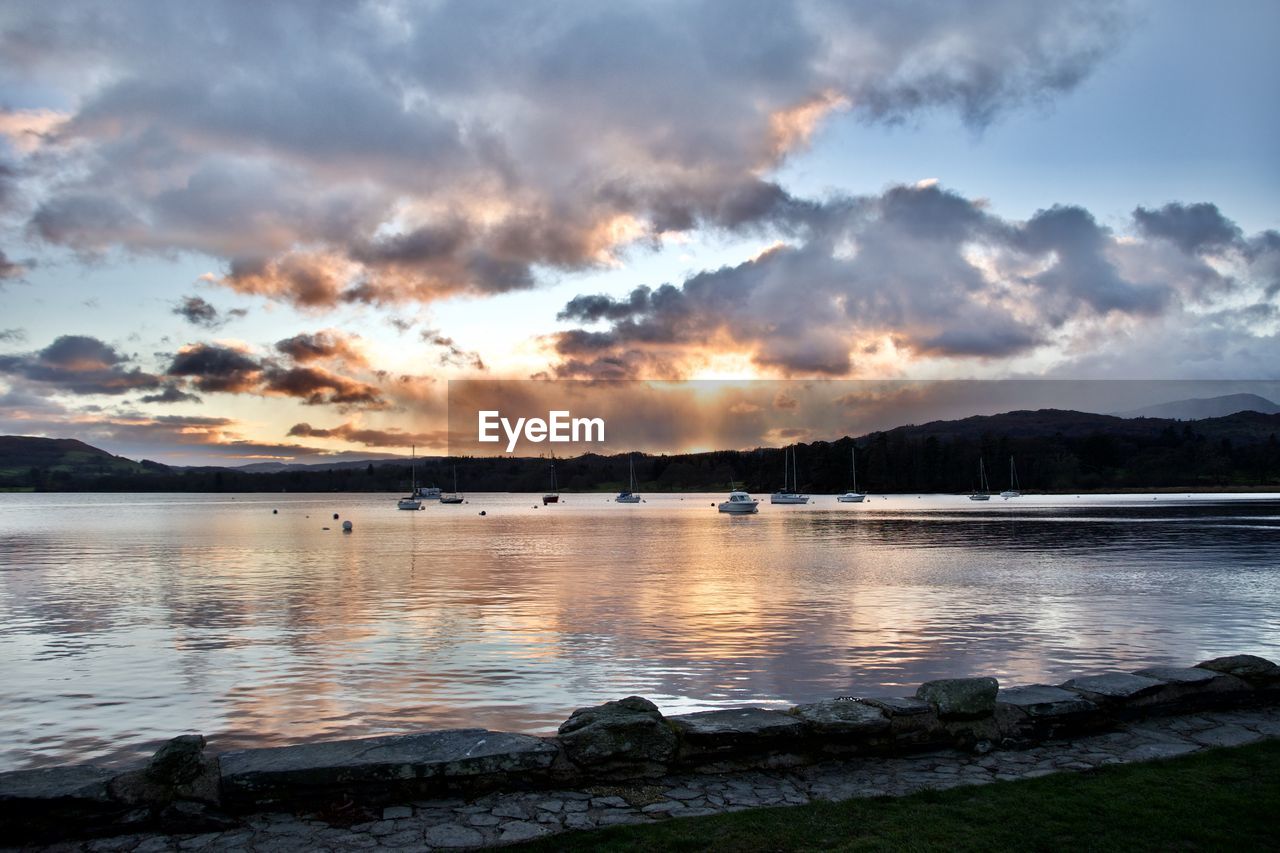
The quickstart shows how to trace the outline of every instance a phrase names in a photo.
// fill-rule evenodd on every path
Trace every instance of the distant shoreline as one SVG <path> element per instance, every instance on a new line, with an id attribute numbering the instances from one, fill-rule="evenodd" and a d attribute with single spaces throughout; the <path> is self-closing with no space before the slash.
<path id="1" fill-rule="evenodd" d="M 402 496 L 404 490 L 340 490 L 318 491 L 302 490 L 293 491 L 259 490 L 105 490 L 83 489 L 59 490 L 36 490 L 30 487 L 0 487 L 0 494 L 131 494 L 228 495 L 243 494 L 266 495 L 321 495 L 332 494 Z M 1134 487 L 1081 489 L 1065 491 L 1022 491 L 1020 497 L 1067 497 L 1075 495 L 1190 494 L 1280 494 L 1280 485 L 1254 486 Z M 648 490 L 637 488 L 638 495 L 703 495 L 729 491 L 725 489 L 680 489 Z M 970 492 L 883 492 L 867 491 L 867 497 L 936 496 L 966 497 Z M 560 489 L 558 494 L 588 496 L 617 494 L 618 488 L 603 488 L 596 490 L 580 490 Z M 540 491 L 484 490 L 472 490 L 464 495 L 539 495 Z M 801 492 L 814 498 L 835 497 L 842 492 Z M 754 494 L 766 496 L 771 492 L 762 490 L 749 490 Z M 992 499 L 1001 497 L 998 492 L 991 492 Z M 423 498 L 424 503 L 432 503 L 434 499 Z"/>

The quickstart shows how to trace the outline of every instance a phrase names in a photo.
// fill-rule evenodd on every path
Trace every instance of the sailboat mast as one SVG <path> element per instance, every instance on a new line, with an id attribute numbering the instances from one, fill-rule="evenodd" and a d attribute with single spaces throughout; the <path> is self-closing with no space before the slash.
<path id="1" fill-rule="evenodd" d="M 857 494 L 856 467 L 856 446 L 851 449 L 851 466 L 853 482 L 853 492 Z"/>

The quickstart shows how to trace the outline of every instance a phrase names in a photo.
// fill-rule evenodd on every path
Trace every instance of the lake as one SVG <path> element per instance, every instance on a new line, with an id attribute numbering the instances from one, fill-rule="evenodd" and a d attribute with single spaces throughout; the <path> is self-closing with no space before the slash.
<path id="1" fill-rule="evenodd" d="M 1026 497 L 982 504 L 951 495 L 873 497 L 857 506 L 819 495 L 810 506 L 769 506 L 749 517 L 721 516 L 711 505 L 725 495 L 647 495 L 643 505 L 617 505 L 606 495 L 567 494 L 559 506 L 540 507 L 537 495 L 473 494 L 467 504 L 397 512 L 394 494 L 270 495 L 0 494 L 0 769 L 132 760 L 178 732 L 203 731 L 214 750 L 459 726 L 550 733 L 574 708 L 632 694 L 646 695 L 668 713 L 750 704 L 779 705 L 837 696 L 911 693 L 921 681 L 946 676 L 994 675 L 1007 685 L 1244 652 L 1280 659 L 1280 495 L 1158 495 Z M 355 526 L 344 535 L 334 513 Z"/>

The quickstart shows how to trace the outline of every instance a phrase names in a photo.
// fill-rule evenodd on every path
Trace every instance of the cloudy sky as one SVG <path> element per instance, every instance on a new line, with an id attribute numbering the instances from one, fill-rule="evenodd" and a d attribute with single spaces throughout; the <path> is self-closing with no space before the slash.
<path id="1" fill-rule="evenodd" d="M 1280 115 L 1273 84 L 1280 76 L 1280 6 L 1269 0 L 1026 3 L 1022 0 L 931 2 L 399 2 L 208 3 L 52 2 L 0 6 L 0 432 L 77 437 L 126 455 L 179 463 L 321 458 L 331 454 L 443 450 L 447 379 L 771 379 L 1110 378 L 1275 379 L 1280 373 Z"/>

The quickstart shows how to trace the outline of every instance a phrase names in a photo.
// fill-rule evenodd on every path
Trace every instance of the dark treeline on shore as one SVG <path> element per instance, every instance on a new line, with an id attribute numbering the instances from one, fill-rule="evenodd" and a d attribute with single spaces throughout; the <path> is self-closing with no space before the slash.
<path id="1" fill-rule="evenodd" d="M 805 492 L 836 493 L 850 488 L 850 450 L 856 445 L 859 488 L 873 492 L 966 492 L 977 487 L 978 459 L 984 460 L 993 492 L 1009 487 L 1009 458 L 1015 459 L 1021 489 L 1038 492 L 1176 488 L 1252 488 L 1280 485 L 1280 416 L 1243 412 L 1226 417 L 1185 422 L 1146 418 L 1129 419 L 1043 410 L 895 428 L 861 437 L 797 445 L 799 487 Z M 78 447 L 74 465 L 28 452 L 22 458 L 36 464 L 18 465 L 12 452 L 0 465 L 0 488 L 46 491 L 252 492 L 407 491 L 411 480 L 408 461 L 297 467 L 272 472 L 227 468 L 171 468 L 151 462 L 134 463 L 76 442 L 61 442 Z M 755 492 L 769 492 L 782 486 L 782 449 L 759 449 L 655 456 L 635 455 L 636 476 L 642 491 L 725 491 L 733 483 Z M 549 461 L 541 458 L 480 457 L 418 460 L 417 483 L 452 488 L 455 465 L 461 491 L 541 492 L 550 487 Z M 563 491 L 614 491 L 626 484 L 629 456 L 589 454 L 556 462 L 557 482 Z"/>

